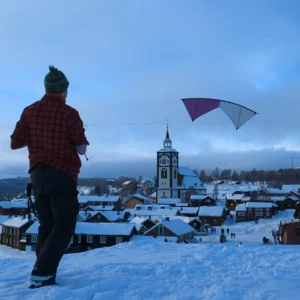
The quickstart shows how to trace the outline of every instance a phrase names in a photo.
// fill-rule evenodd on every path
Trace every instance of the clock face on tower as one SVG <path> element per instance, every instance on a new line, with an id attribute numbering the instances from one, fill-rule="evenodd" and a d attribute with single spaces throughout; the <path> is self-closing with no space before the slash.
<path id="1" fill-rule="evenodd" d="M 160 164 L 163 165 L 168 165 L 169 163 L 169 157 L 165 155 L 163 155 L 160 159 Z"/>

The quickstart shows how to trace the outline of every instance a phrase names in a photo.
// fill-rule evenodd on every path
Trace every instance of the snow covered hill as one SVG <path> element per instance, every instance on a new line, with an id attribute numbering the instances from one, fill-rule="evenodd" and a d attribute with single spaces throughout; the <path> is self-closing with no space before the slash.
<path id="1" fill-rule="evenodd" d="M 147 299 L 162 299 L 166 300 L 185 299 L 224 299 L 233 300 L 260 299 L 293 300 L 299 299 L 300 289 L 300 257 L 299 246 L 263 245 L 247 243 L 239 247 L 238 241 L 230 240 L 226 243 L 181 244 L 161 242 L 150 237 L 136 237 L 133 241 L 108 248 L 102 248 L 78 254 L 71 254 L 64 256 L 59 270 L 57 280 L 60 286 L 46 287 L 34 290 L 27 289 L 27 282 L 34 259 L 34 255 L 0 246 L 0 299 L 82 299 L 105 300 L 128 299 L 132 300 Z"/>

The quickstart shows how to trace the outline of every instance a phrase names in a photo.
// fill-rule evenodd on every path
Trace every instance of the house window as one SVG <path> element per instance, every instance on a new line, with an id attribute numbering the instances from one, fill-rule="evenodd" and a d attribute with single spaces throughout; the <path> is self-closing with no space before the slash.
<path id="1" fill-rule="evenodd" d="M 162 164 L 166 164 L 166 159 L 162 159 Z"/>
<path id="2" fill-rule="evenodd" d="M 87 242 L 89 243 L 93 243 L 93 236 L 92 235 L 88 235 L 87 238 Z"/>
<path id="3" fill-rule="evenodd" d="M 37 235 L 31 235 L 31 242 L 33 243 L 37 243 Z"/>
<path id="4" fill-rule="evenodd" d="M 268 208 L 266 208 L 266 212 L 269 212 L 271 210 Z"/>
<path id="5" fill-rule="evenodd" d="M 248 212 L 248 217 L 251 218 L 252 218 L 252 212 Z"/>
<path id="6" fill-rule="evenodd" d="M 81 235 L 78 235 L 78 244 L 81 244 Z"/>
<path id="7" fill-rule="evenodd" d="M 175 171 L 174 169 L 173 176 L 175 180 L 177 176 L 177 174 L 176 169 Z"/>
<path id="8" fill-rule="evenodd" d="M 12 234 L 12 228 L 10 226 L 9 231 L 9 233 Z"/>
<path id="9" fill-rule="evenodd" d="M 116 240 L 117 245 L 118 243 L 122 243 L 123 242 L 122 237 L 123 236 L 118 236 L 117 235 Z"/>
<path id="10" fill-rule="evenodd" d="M 245 212 L 241 212 L 241 215 L 244 216 L 247 214 Z"/>
<path id="11" fill-rule="evenodd" d="M 204 219 L 203 222 L 205 224 L 207 224 L 207 219 Z"/>
<path id="12" fill-rule="evenodd" d="M 161 178 L 167 178 L 167 169 L 165 168 L 164 167 L 161 171 Z"/>
<path id="13" fill-rule="evenodd" d="M 99 220 L 101 219 L 101 215 L 99 213 L 97 216 L 98 221 Z"/>
<path id="14" fill-rule="evenodd" d="M 270 216 L 270 212 L 266 212 L 265 214 L 267 218 L 268 217 Z"/>
<path id="15" fill-rule="evenodd" d="M 193 227 L 197 228 L 195 227 L 197 227 L 197 222 L 193 222 Z"/>
<path id="16" fill-rule="evenodd" d="M 260 217 L 264 216 L 263 215 L 263 212 L 257 212 L 256 210 L 255 215 L 255 216 Z"/>
<path id="17" fill-rule="evenodd" d="M 296 236 L 300 236 L 300 228 L 295 228 L 295 234 Z"/>
<path id="18" fill-rule="evenodd" d="M 164 227 L 161 225 L 159 225 L 158 228 L 158 236 L 163 236 L 164 234 Z"/>
<path id="19" fill-rule="evenodd" d="M 230 203 L 230 206 L 234 206 L 234 203 Z"/>
<path id="20" fill-rule="evenodd" d="M 214 226 L 215 225 L 217 225 L 217 220 L 215 218 L 213 221 Z"/>
<path id="21" fill-rule="evenodd" d="M 106 244 L 106 236 L 100 236 L 100 243 L 102 244 Z"/>

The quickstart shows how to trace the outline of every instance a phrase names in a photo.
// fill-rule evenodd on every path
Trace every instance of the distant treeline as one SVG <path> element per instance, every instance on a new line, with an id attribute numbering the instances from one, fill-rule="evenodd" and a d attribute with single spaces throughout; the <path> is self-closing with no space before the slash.
<path id="1" fill-rule="evenodd" d="M 205 183 L 209 183 L 213 182 L 217 180 L 232 181 L 257 182 L 263 182 L 267 183 L 270 187 L 274 187 L 281 188 L 283 184 L 300 184 L 300 169 L 291 168 L 287 169 L 271 170 L 260 170 L 254 169 L 250 171 L 242 171 L 238 173 L 237 171 L 230 169 L 226 169 L 222 170 L 217 167 L 212 171 L 208 175 L 205 170 L 193 170 L 199 177 L 201 181 Z"/>
<path id="2" fill-rule="evenodd" d="M 270 187 L 281 188 L 283 184 L 300 184 L 300 169 L 295 169 L 291 168 L 287 169 L 271 170 L 260 170 L 254 169 L 251 171 L 242 171 L 238 173 L 237 171 L 230 169 L 226 169 L 222 170 L 217 167 L 213 171 L 207 172 L 204 170 L 193 170 L 195 172 L 203 183 L 213 183 L 219 180 L 230 181 L 257 182 L 266 183 Z M 17 178 L 0 179 L 0 200 L 11 199 L 26 191 L 26 186 L 28 182 L 28 178 L 17 177 Z M 95 186 L 97 194 L 102 193 L 108 193 L 107 178 L 79 178 L 78 183 L 79 186 Z M 134 177 L 121 176 L 113 180 L 113 186 L 117 188 L 121 187 L 123 182 L 128 181 L 133 181 L 137 183 L 144 179 L 142 176 Z M 154 182 L 156 181 L 155 175 L 153 178 Z"/>

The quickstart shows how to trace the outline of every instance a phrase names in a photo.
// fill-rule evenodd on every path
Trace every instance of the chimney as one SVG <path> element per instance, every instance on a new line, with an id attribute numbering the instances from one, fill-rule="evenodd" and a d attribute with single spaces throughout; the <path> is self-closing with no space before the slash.
<path id="1" fill-rule="evenodd" d="M 166 215 L 165 216 L 165 220 L 168 221 L 171 219 Z"/>

